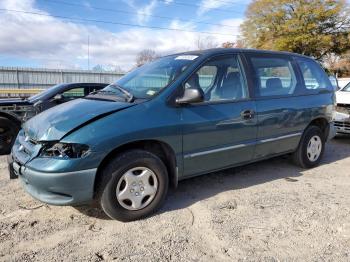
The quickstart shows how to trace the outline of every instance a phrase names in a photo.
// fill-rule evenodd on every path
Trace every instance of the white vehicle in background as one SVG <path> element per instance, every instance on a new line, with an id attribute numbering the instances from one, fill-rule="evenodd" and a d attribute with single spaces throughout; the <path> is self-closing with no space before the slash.
<path id="1" fill-rule="evenodd" d="M 336 111 L 334 121 L 337 133 L 341 133 L 350 134 L 350 83 L 349 83 L 344 87 L 336 92 Z"/>

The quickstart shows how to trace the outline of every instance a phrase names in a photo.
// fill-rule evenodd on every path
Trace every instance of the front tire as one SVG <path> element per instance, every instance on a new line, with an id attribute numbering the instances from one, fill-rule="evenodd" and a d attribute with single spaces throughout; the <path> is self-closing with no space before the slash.
<path id="1" fill-rule="evenodd" d="M 125 222 L 139 219 L 148 216 L 157 210 L 161 205 L 167 195 L 168 187 L 168 175 L 167 170 L 163 162 L 155 155 L 147 151 L 141 150 L 131 150 L 121 154 L 111 161 L 102 172 L 102 180 L 97 189 L 97 197 L 101 207 L 106 214 L 113 219 Z"/>
<path id="2" fill-rule="evenodd" d="M 325 138 L 324 134 L 320 128 L 316 126 L 309 126 L 305 131 L 300 142 L 297 150 L 293 154 L 293 159 L 296 164 L 303 168 L 311 168 L 317 166 L 320 162 L 324 152 L 325 146 Z"/>

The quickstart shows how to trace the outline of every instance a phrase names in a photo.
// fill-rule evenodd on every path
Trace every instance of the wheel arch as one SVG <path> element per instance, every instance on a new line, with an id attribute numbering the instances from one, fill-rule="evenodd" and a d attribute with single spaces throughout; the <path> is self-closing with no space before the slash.
<path id="1" fill-rule="evenodd" d="M 330 128 L 329 122 L 326 118 L 322 117 L 318 117 L 318 118 L 313 119 L 308 126 L 316 126 L 320 128 L 324 135 L 324 138 L 327 139 L 329 132 L 329 126 Z"/>
<path id="2" fill-rule="evenodd" d="M 98 187 L 102 181 L 102 171 L 110 161 L 110 160 L 114 158 L 118 155 L 126 151 L 134 149 L 142 149 L 150 152 L 158 156 L 163 162 L 167 169 L 169 177 L 169 182 L 171 186 L 176 188 L 178 183 L 177 170 L 177 162 L 175 153 L 171 146 L 166 143 L 162 141 L 156 140 L 138 140 L 121 145 L 114 149 L 109 153 L 105 157 L 100 164 L 97 170 L 94 186 L 94 195 Z"/>
<path id="3" fill-rule="evenodd" d="M 21 125 L 21 120 L 15 115 L 8 113 L 9 112 L 0 111 L 0 117 L 3 117 L 8 119 L 16 123 L 16 124 L 20 129 Z"/>

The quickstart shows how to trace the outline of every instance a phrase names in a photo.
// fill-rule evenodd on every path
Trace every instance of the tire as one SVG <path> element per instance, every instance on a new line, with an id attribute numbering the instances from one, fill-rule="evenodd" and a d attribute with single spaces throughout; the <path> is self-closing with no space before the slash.
<path id="1" fill-rule="evenodd" d="M 325 138 L 324 134 L 320 128 L 316 126 L 309 126 L 304 133 L 297 149 L 293 154 L 294 163 L 303 168 L 311 168 L 317 166 L 320 162 L 322 158 L 324 152 L 325 146 Z"/>
<path id="2" fill-rule="evenodd" d="M 18 124 L 5 117 L 0 117 L 0 155 L 4 155 L 9 154 L 14 143 L 17 135 L 19 131 L 20 127 Z"/>
<path id="3" fill-rule="evenodd" d="M 150 215 L 158 209 L 166 198 L 169 182 L 167 170 L 163 162 L 155 155 L 147 151 L 141 150 L 132 150 L 124 152 L 110 162 L 102 172 L 102 179 L 96 190 L 96 197 L 102 209 L 110 218 L 125 222 L 132 221 L 143 218 Z"/>

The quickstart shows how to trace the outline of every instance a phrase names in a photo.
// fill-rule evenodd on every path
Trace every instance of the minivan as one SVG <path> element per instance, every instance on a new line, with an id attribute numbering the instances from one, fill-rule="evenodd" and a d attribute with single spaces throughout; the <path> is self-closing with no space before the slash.
<path id="1" fill-rule="evenodd" d="M 122 221 L 129 221 L 142 218 L 157 210 L 166 197 L 169 186 L 176 187 L 180 180 L 289 153 L 296 164 L 304 168 L 310 168 L 319 164 L 325 148 L 325 142 L 335 134 L 332 119 L 334 107 L 334 90 L 327 75 L 317 62 L 308 57 L 291 53 L 241 49 L 209 49 L 166 56 L 136 69 L 100 91 L 45 111 L 26 122 L 19 133 L 12 150 L 13 169 L 28 193 L 43 202 L 54 205 L 74 205 L 97 202 L 109 217 Z"/>

